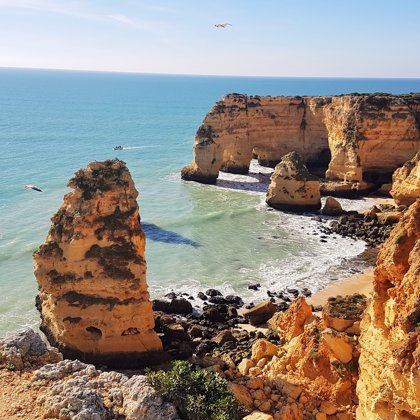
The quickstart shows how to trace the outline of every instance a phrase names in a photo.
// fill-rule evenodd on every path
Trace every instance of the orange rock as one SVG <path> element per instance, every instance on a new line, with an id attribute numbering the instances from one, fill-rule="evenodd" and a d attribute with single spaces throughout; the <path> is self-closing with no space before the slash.
<path id="1" fill-rule="evenodd" d="M 274 97 L 231 94 L 223 97 L 207 114 L 195 137 L 193 162 L 182 170 L 183 179 L 215 184 L 220 169 L 234 173 L 247 173 L 252 156 L 257 156 L 261 164 L 274 167 L 285 154 L 295 151 L 300 154 L 310 170 L 314 168 L 322 176 L 326 173 L 327 180 L 336 182 L 331 190 L 348 191 L 366 189 L 371 183 L 386 182 L 391 174 L 418 151 L 420 136 L 417 119 L 420 102 L 418 98 L 387 95 L 347 95 L 331 97 Z"/>
<path id="2" fill-rule="evenodd" d="M 359 404 L 356 418 L 377 420 L 387 418 L 403 418 L 420 417 L 420 333 L 419 324 L 420 300 L 420 200 L 417 200 L 403 216 L 401 220 L 395 227 L 379 253 L 375 272 L 373 297 L 368 306 L 361 323 L 361 355 L 359 360 L 360 376 L 357 386 Z"/>
<path id="3" fill-rule="evenodd" d="M 320 406 L 319 408 L 320 412 L 324 413 L 328 415 L 332 415 L 336 413 L 337 412 L 337 408 L 335 405 L 328 401 L 323 401 Z"/>
<path id="4" fill-rule="evenodd" d="M 345 363 L 350 362 L 353 357 L 353 347 L 348 336 L 345 334 L 336 332 L 331 329 L 327 329 L 321 332 L 321 340 L 326 343 L 331 352 L 340 362 Z"/>
<path id="5" fill-rule="evenodd" d="M 231 382 L 230 383 L 229 381 L 228 386 L 230 390 L 234 395 L 237 400 L 246 408 L 248 409 L 252 409 L 253 407 L 253 399 L 247 388 L 243 385 Z"/>
<path id="6" fill-rule="evenodd" d="M 254 361 L 258 361 L 264 357 L 277 355 L 278 351 L 278 347 L 272 343 L 265 339 L 257 339 L 252 346 L 252 352 L 251 359 Z"/>
<path id="7" fill-rule="evenodd" d="M 162 348 L 161 342 L 154 330 L 153 314 L 146 283 L 145 238 L 139 220 L 137 199 L 138 194 L 125 163 L 116 159 L 103 162 L 95 162 L 78 171 L 68 184 L 73 191 L 65 195 L 62 206 L 52 218 L 52 226 L 44 242 L 35 254 L 35 274 L 39 288 L 37 303 L 42 319 L 41 329 L 45 332 L 50 342 L 58 347 L 66 357 L 78 357 L 82 360 L 129 364 L 147 360 L 149 364 Z"/>
<path id="8" fill-rule="evenodd" d="M 296 298 L 286 311 L 276 313 L 268 322 L 269 327 L 273 330 L 279 333 L 280 336 L 287 341 L 289 341 L 293 338 L 303 333 L 304 326 L 308 318 L 312 317 L 312 309 L 310 305 L 308 305 L 303 297 Z"/>
<path id="9" fill-rule="evenodd" d="M 252 378 L 248 381 L 247 386 L 248 388 L 256 390 L 257 389 L 262 389 L 264 385 L 264 381 L 263 378 L 259 377 L 254 377 L 256 378 Z"/>
<path id="10" fill-rule="evenodd" d="M 243 375 L 248 375 L 249 371 L 249 369 L 255 366 L 254 362 L 251 360 L 244 358 L 239 364 L 237 368 L 239 372 Z"/>
<path id="11" fill-rule="evenodd" d="M 412 159 L 408 161 L 400 168 L 395 171 L 392 178 L 393 180 L 392 188 L 390 193 L 398 205 L 410 205 L 420 198 L 420 152 L 418 152 Z"/>

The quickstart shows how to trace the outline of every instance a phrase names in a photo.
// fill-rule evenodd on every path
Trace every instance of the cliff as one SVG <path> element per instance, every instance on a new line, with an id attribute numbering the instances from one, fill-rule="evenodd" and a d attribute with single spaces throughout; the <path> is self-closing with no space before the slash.
<path id="1" fill-rule="evenodd" d="M 303 157 L 309 170 L 319 176 L 326 176 L 327 180 L 343 182 L 350 185 L 336 187 L 342 189 L 364 190 L 375 184 L 390 182 L 392 173 L 420 149 L 420 95 L 348 95 L 328 97 L 265 97 L 230 94 L 223 97 L 207 114 L 195 137 L 193 162 L 182 170 L 182 179 L 215 184 L 220 170 L 236 173 L 247 173 L 252 156 L 256 156 L 261 164 L 274 167 L 286 153 L 295 151 Z"/>
<path id="2" fill-rule="evenodd" d="M 420 417 L 420 249 L 420 200 L 416 201 L 404 215 L 383 246 L 379 254 L 375 273 L 373 297 L 364 315 L 361 325 L 361 337 L 360 376 L 357 386 L 359 401 L 357 415 L 359 419 L 404 419 Z"/>
<path id="3" fill-rule="evenodd" d="M 415 202 L 416 199 L 420 198 L 420 152 L 418 152 L 412 159 L 408 161 L 400 168 L 395 171 L 392 178 L 393 181 L 390 193 L 398 205 L 406 205 L 408 206 Z"/>
<path id="4" fill-rule="evenodd" d="M 41 329 L 52 344 L 58 347 L 65 357 L 74 357 L 90 361 L 103 361 L 111 364 L 136 363 L 147 357 L 150 364 L 163 347 L 154 329 L 153 315 L 146 282 L 145 237 L 141 227 L 137 202 L 138 194 L 125 163 L 116 159 L 103 162 L 95 162 L 78 171 L 67 185 L 74 190 L 65 195 L 63 203 L 52 219 L 52 225 L 44 242 L 35 254 L 35 274 L 39 289 L 37 304 L 42 320 Z"/>
<path id="5" fill-rule="evenodd" d="M 310 211 L 319 210 L 321 206 L 320 195 L 320 183 L 317 177 L 309 173 L 301 157 L 295 152 L 291 152 L 284 156 L 281 161 L 276 167 L 274 172 L 271 177 L 271 181 L 267 192 L 266 201 L 269 206 L 282 210 L 301 211 Z"/>

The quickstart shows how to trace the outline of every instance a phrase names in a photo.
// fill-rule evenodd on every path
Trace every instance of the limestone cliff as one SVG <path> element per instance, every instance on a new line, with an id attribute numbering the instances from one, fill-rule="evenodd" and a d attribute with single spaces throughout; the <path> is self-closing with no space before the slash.
<path id="1" fill-rule="evenodd" d="M 360 376 L 357 386 L 359 405 L 357 412 L 357 419 L 408 419 L 420 417 L 420 200 L 410 207 L 383 246 L 379 254 L 375 273 L 373 298 L 368 306 L 361 324 L 361 338 Z"/>
<path id="2" fill-rule="evenodd" d="M 274 172 L 271 177 L 271 181 L 267 192 L 266 201 L 269 206 L 282 210 L 303 211 L 312 211 L 319 210 L 321 206 L 320 195 L 320 183 L 318 177 L 309 173 L 300 155 L 295 152 L 291 152 L 284 156 L 281 161 L 276 167 Z"/>
<path id="3" fill-rule="evenodd" d="M 366 189 L 373 183 L 390 182 L 392 172 L 413 156 L 420 148 L 420 95 L 363 95 L 359 94 L 328 97 L 265 97 L 230 94 L 223 97 L 207 114 L 195 137 L 193 162 L 182 170 L 183 179 L 207 183 L 215 183 L 220 170 L 236 173 L 247 173 L 252 156 L 258 157 L 259 162 L 264 165 L 275 166 L 285 154 L 295 151 L 303 157 L 310 171 L 320 176 L 326 175 L 328 180 L 349 183 L 348 187 L 338 186 L 337 189 Z"/>
<path id="4" fill-rule="evenodd" d="M 123 359 L 138 361 L 145 357 L 152 358 L 152 353 L 162 349 L 161 342 L 154 330 L 153 314 L 146 283 L 145 237 L 141 227 L 136 198 L 138 194 L 125 163 L 116 159 L 102 162 L 95 162 L 78 171 L 68 184 L 74 191 L 65 195 L 63 203 L 52 219 L 52 224 L 45 241 L 34 255 L 35 263 L 35 274 L 39 288 L 37 306 L 41 313 L 42 323 L 41 327 L 52 344 L 57 345 L 66 357 L 72 356 L 87 360 L 117 363 Z"/>
<path id="5" fill-rule="evenodd" d="M 418 152 L 412 159 L 408 161 L 400 168 L 395 171 L 393 175 L 393 181 L 390 193 L 398 205 L 410 205 L 415 202 L 415 200 L 420 198 L 420 152 Z"/>

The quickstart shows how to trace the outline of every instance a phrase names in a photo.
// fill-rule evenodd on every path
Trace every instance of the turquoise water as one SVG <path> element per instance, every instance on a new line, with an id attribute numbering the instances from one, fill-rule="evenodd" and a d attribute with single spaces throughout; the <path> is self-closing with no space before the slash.
<path id="1" fill-rule="evenodd" d="M 32 253 L 43 240 L 50 225 L 49 219 L 61 204 L 63 196 L 68 190 L 65 184 L 75 171 L 91 161 L 118 157 L 126 161 L 140 193 L 139 202 L 141 215 L 147 236 L 148 281 L 152 295 L 157 296 L 171 289 L 193 292 L 213 285 L 254 299 L 246 286 L 256 280 L 276 290 L 286 285 L 301 285 L 316 290 L 341 275 L 350 273 L 350 267 L 345 261 L 365 249 L 363 243 L 337 238 L 322 244 L 312 233 L 316 223 L 309 218 L 268 211 L 264 203 L 264 186 L 257 183 L 255 177 L 224 175 L 218 186 L 206 186 L 180 181 L 179 170 L 192 159 L 192 146 L 195 132 L 208 109 L 225 93 L 234 92 L 265 95 L 311 95 L 383 91 L 397 93 L 420 91 L 420 80 L 247 78 L 174 76 L 0 69 L 0 336 L 24 325 L 36 325 L 38 321 L 34 305 L 36 287 L 32 266 Z M 22 189 L 24 184 L 35 184 L 44 189 L 43 194 Z M 370 204 L 364 200 L 345 204 L 355 207 Z M 112 151 L 114 145 L 130 146 L 128 150 Z"/>

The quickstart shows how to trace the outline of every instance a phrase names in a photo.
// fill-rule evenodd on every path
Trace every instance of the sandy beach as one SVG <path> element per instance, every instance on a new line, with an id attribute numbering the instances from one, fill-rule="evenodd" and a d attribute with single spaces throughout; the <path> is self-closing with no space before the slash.
<path id="1" fill-rule="evenodd" d="M 369 267 L 361 273 L 332 283 L 309 298 L 307 299 L 308 303 L 315 305 L 324 305 L 327 301 L 329 297 L 339 295 L 343 296 L 356 293 L 360 293 L 369 296 L 373 288 L 373 279 L 374 267 Z"/>

